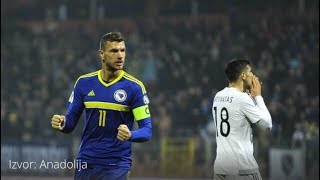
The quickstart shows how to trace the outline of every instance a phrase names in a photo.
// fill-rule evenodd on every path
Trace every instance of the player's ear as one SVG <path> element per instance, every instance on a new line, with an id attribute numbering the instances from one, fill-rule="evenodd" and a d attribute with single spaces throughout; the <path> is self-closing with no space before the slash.
<path id="1" fill-rule="evenodd" d="M 247 75 L 243 72 L 241 72 L 240 76 L 242 80 L 244 80 L 246 76 Z"/>
<path id="2" fill-rule="evenodd" d="M 101 50 L 98 51 L 98 52 L 100 59 L 102 59 L 104 55 L 103 51 Z"/>

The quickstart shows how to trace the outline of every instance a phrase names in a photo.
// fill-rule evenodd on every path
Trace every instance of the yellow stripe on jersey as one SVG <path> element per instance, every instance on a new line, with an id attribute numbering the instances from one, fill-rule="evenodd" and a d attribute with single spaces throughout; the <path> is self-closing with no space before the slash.
<path id="1" fill-rule="evenodd" d="M 145 87 L 142 82 L 137 79 L 134 77 L 125 72 L 123 77 L 134 82 L 135 82 L 140 85 L 141 88 L 144 95 L 146 92 L 146 91 Z"/>
<path id="2" fill-rule="evenodd" d="M 120 111 L 124 111 L 128 112 L 130 109 L 130 107 L 125 105 L 118 104 L 106 102 L 92 101 L 87 101 L 89 102 L 84 102 L 86 108 L 95 108 L 104 109 Z"/>
<path id="3" fill-rule="evenodd" d="M 90 77 L 95 76 L 97 75 L 99 71 L 94 71 L 96 72 L 92 72 L 87 74 L 82 75 L 77 79 L 75 84 L 74 87 L 75 87 L 78 81 L 82 78 Z"/>
<path id="4" fill-rule="evenodd" d="M 148 105 L 143 105 L 145 106 L 141 106 L 137 108 L 133 109 L 133 112 L 135 120 L 137 121 L 150 117 L 150 114 Z"/>
<path id="5" fill-rule="evenodd" d="M 120 75 L 115 79 L 113 81 L 109 83 L 104 82 L 101 74 L 102 72 L 102 70 L 99 70 L 98 74 L 98 78 L 101 83 L 105 86 L 107 87 L 112 85 L 113 84 L 117 82 L 123 77 L 124 73 L 124 72 L 122 69 Z"/>

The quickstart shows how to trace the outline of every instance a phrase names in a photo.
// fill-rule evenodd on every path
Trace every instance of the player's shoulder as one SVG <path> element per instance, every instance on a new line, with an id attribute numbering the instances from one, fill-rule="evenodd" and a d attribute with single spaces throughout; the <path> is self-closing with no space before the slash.
<path id="1" fill-rule="evenodd" d="M 99 70 L 95 71 L 81 75 L 79 78 L 80 79 L 84 78 L 88 78 L 93 77 L 98 75 Z"/>
<path id="2" fill-rule="evenodd" d="M 215 96 L 226 96 L 232 94 L 232 92 L 230 88 L 226 87 L 225 88 L 217 92 Z"/>
<path id="3" fill-rule="evenodd" d="M 124 71 L 123 77 L 129 81 L 137 84 L 143 84 L 139 79 L 128 73 Z"/>
<path id="4" fill-rule="evenodd" d="M 136 88 L 141 89 L 143 94 L 147 93 L 146 92 L 146 90 L 144 84 L 140 80 L 126 72 L 124 72 L 123 77 L 130 85 L 131 86 L 136 89 Z"/>
<path id="5" fill-rule="evenodd" d="M 236 99 L 235 99 L 239 104 L 242 107 L 249 105 L 252 106 L 250 105 L 254 105 L 255 101 L 254 99 L 249 93 L 245 92 L 239 92 Z"/>
<path id="6" fill-rule="evenodd" d="M 250 96 L 245 92 L 241 92 L 233 88 L 225 87 L 225 88 L 216 93 L 215 97 L 232 97 L 234 101 L 238 101 L 243 102 L 250 101 Z"/>
<path id="7" fill-rule="evenodd" d="M 80 82 L 87 81 L 97 77 L 99 72 L 99 71 L 100 70 L 96 71 L 84 74 L 79 76 L 77 80 L 76 81 L 75 85 L 79 83 Z"/>

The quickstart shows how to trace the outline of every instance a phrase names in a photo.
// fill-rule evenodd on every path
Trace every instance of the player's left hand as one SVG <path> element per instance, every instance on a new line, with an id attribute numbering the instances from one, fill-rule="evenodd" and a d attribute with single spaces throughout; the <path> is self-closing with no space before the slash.
<path id="1" fill-rule="evenodd" d="M 261 84 L 258 77 L 254 75 L 253 77 L 252 86 L 250 90 L 252 96 L 255 97 L 261 95 Z"/>
<path id="2" fill-rule="evenodd" d="M 127 141 L 131 136 L 131 132 L 128 128 L 127 125 L 123 124 L 120 124 L 118 128 L 117 140 L 118 139 L 121 141 Z"/>

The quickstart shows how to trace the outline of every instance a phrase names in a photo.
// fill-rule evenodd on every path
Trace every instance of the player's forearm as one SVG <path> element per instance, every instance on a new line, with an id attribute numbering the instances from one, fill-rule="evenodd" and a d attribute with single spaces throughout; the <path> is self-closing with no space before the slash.
<path id="1" fill-rule="evenodd" d="M 152 135 L 152 130 L 151 119 L 149 118 L 144 120 L 138 121 L 138 123 L 139 129 L 132 131 L 131 132 L 131 137 L 130 137 L 129 141 L 134 142 L 144 142 L 150 140 Z"/>
<path id="2" fill-rule="evenodd" d="M 261 118 L 259 122 L 258 123 L 259 126 L 264 128 L 266 129 L 270 129 L 271 131 L 272 125 L 272 118 L 270 113 L 265 104 L 264 100 L 263 100 L 262 96 L 256 96 L 255 99 L 259 108 L 261 111 Z"/>

